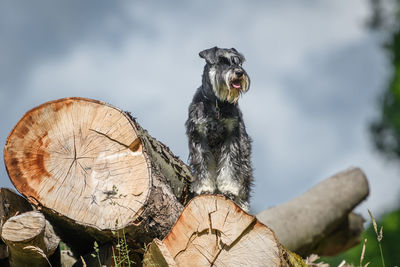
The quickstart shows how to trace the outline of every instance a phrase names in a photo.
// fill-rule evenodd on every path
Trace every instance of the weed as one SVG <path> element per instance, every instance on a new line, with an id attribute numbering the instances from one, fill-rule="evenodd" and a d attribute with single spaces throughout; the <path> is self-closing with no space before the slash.
<path id="1" fill-rule="evenodd" d="M 368 210 L 368 212 L 371 218 L 373 225 L 374 230 L 377 236 L 378 246 L 379 246 L 380 254 L 381 258 L 382 266 L 385 267 L 385 264 L 383 254 L 381 243 L 381 241 L 383 237 L 383 225 L 380 229 L 378 234 L 378 229 L 377 224 L 374 217 L 373 216 L 370 210 Z"/>

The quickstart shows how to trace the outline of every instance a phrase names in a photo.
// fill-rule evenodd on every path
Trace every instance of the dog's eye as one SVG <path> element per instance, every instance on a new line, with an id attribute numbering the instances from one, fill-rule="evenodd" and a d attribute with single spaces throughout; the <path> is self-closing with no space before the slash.
<path id="1" fill-rule="evenodd" d="M 236 66 L 237 65 L 241 66 L 242 63 L 241 62 L 239 58 L 240 57 L 233 57 L 233 62 Z"/>
<path id="2" fill-rule="evenodd" d="M 219 57 L 219 60 L 218 60 L 220 64 L 226 65 L 230 65 L 231 64 L 229 60 L 230 59 L 228 59 L 225 57 Z"/>

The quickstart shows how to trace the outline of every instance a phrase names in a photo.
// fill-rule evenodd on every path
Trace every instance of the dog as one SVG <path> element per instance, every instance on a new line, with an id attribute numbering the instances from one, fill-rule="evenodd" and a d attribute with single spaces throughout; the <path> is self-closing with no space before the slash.
<path id="1" fill-rule="evenodd" d="M 246 58 L 234 48 L 229 49 L 214 47 L 200 52 L 199 56 L 206 61 L 202 78 L 202 84 L 197 90 L 189 107 L 189 115 L 185 125 L 189 146 L 189 162 L 194 179 L 192 189 L 195 195 L 204 194 L 222 194 L 231 199 L 245 211 L 249 211 L 249 204 L 250 192 L 253 180 L 251 157 L 251 140 L 246 131 L 241 112 L 238 105 L 239 96 L 249 90 L 250 79 L 242 65 Z"/>

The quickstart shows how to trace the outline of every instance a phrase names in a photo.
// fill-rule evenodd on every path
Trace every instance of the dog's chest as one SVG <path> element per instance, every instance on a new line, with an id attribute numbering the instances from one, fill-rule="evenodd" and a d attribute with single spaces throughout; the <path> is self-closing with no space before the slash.
<path id="1" fill-rule="evenodd" d="M 212 147 L 222 143 L 227 139 L 238 126 L 238 119 L 234 117 L 221 117 L 217 118 L 209 117 L 201 122 L 198 126 L 198 130 L 203 136 L 207 138 L 209 145 Z"/>

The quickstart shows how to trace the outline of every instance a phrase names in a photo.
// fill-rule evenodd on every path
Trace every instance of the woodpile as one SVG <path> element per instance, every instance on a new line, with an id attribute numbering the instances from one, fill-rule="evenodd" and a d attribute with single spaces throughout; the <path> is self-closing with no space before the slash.
<path id="1" fill-rule="evenodd" d="M 27 112 L 10 133 L 4 149 L 4 161 L 11 181 L 22 196 L 8 189 L 0 189 L 0 201 L 1 237 L 4 243 L 0 243 L 0 262 L 12 266 L 25 266 L 28 262 L 33 266 L 100 266 L 114 266 L 117 258 L 121 261 L 124 256 L 128 257 L 138 266 L 237 266 L 245 264 L 252 266 L 297 266 L 291 258 L 301 259 L 293 251 L 304 257 L 312 253 L 323 255 L 336 254 L 358 243 L 362 229 L 362 218 L 351 211 L 368 195 L 368 184 L 365 176 L 359 168 L 352 168 L 330 178 L 293 200 L 253 216 L 241 210 L 236 204 L 222 196 L 204 195 L 192 199 L 190 188 L 192 178 L 188 166 L 172 153 L 169 148 L 148 134 L 130 114 L 103 102 L 81 98 L 66 98 L 43 104 Z M 127 249 L 124 254 L 120 250 L 124 245 Z"/>

